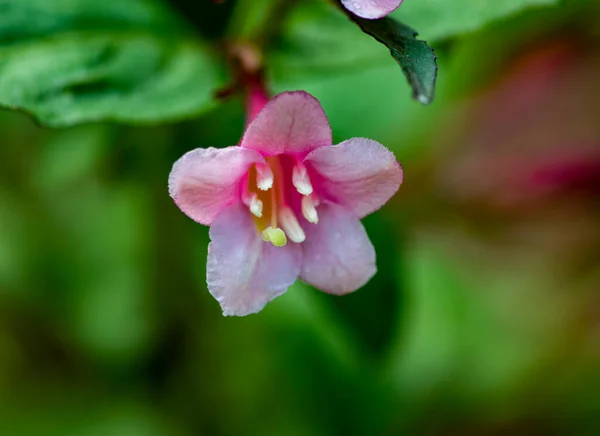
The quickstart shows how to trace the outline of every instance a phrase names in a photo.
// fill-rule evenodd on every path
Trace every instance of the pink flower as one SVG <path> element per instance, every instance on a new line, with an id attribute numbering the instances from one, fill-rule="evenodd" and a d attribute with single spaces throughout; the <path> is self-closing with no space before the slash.
<path id="1" fill-rule="evenodd" d="M 190 151 L 175 163 L 169 178 L 169 193 L 184 213 L 201 224 L 210 225 L 207 270 L 208 289 L 221 305 L 224 315 L 246 315 L 260 311 L 271 300 L 285 292 L 298 278 L 326 292 L 340 295 L 355 291 L 367 282 L 376 272 L 374 249 L 359 219 L 378 209 L 390 199 L 402 183 L 403 173 L 393 154 L 378 142 L 362 138 L 353 138 L 333 147 L 331 131 L 325 113 L 317 100 L 307 93 L 298 91 L 280 94 L 267 103 L 248 126 L 240 145 L 221 149 L 209 148 Z"/>
<path id="2" fill-rule="evenodd" d="M 376 19 L 384 17 L 394 11 L 402 2 L 402 0 L 342 0 L 342 4 L 350 11 L 357 16 L 368 19 Z"/>

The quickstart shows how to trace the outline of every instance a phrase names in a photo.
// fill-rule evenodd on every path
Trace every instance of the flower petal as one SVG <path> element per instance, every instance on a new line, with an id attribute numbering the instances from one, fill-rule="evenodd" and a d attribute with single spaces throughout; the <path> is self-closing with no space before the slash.
<path id="1" fill-rule="evenodd" d="M 187 153 L 175 163 L 169 177 L 169 193 L 181 210 L 192 219 L 202 224 L 209 225 L 222 210 L 240 199 L 239 183 L 241 179 L 247 172 L 250 166 L 255 163 L 265 163 L 264 158 L 255 151 L 234 146 L 222 149 L 210 148 L 198 148 Z"/>
<path id="2" fill-rule="evenodd" d="M 328 120 L 318 100 L 307 93 L 302 91 L 280 93 L 269 102 L 249 125 L 243 137 L 241 146 L 259 151 L 265 155 L 273 155 L 285 153 L 300 154 L 308 152 L 318 147 L 332 145 L 332 135 Z"/>
<path id="3" fill-rule="evenodd" d="M 299 275 L 302 256 L 302 250 L 299 244 L 289 243 L 283 247 L 276 247 L 269 243 L 263 241 L 249 213 L 239 202 L 229 207 L 216 218 L 209 232 L 211 242 L 208 249 L 207 272 L 207 282 L 210 293 L 217 299 L 225 316 L 243 316 L 261 311 L 269 301 L 282 294 L 293 284 Z"/>
<path id="4" fill-rule="evenodd" d="M 311 224 L 305 226 L 306 238 L 302 245 L 304 252 L 302 268 L 300 279 L 326 292 L 340 295 L 352 292 L 364 285 L 376 273 L 375 256 L 375 251 L 360 221 L 351 213 L 338 205 L 326 203 L 318 207 L 319 223 L 315 225 Z"/>
<path id="5" fill-rule="evenodd" d="M 402 2 L 402 0 L 342 0 L 342 4 L 350 11 L 360 17 L 368 19 L 375 19 L 384 17 L 395 10 Z"/>
<path id="6" fill-rule="evenodd" d="M 403 172 L 393 153 L 376 141 L 364 138 L 353 138 L 335 146 L 323 147 L 313 151 L 305 157 L 305 165 L 315 171 L 320 180 L 319 185 L 325 196 L 334 202 L 342 205 L 360 218 L 365 216 L 380 208 L 395 194 L 403 180 Z"/>

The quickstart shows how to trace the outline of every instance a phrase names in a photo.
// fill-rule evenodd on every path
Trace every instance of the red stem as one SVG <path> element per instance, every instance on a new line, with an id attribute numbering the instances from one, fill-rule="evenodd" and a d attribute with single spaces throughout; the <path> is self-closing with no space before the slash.
<path id="1" fill-rule="evenodd" d="M 265 88 L 264 82 L 260 74 L 259 74 L 246 78 L 246 84 L 245 82 L 247 95 L 246 106 L 246 127 L 250 124 L 270 99 Z"/>

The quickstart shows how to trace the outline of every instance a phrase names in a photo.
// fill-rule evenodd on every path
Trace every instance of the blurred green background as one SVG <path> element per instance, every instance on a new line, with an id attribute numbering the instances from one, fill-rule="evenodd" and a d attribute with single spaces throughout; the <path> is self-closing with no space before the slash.
<path id="1" fill-rule="evenodd" d="M 0 429 L 2 435 L 162 436 L 170 435 L 600 435 L 600 39 L 599 4 L 594 1 L 455 1 L 448 14 L 430 13 L 436 1 L 407 0 L 393 16 L 412 26 L 436 49 L 440 69 L 436 101 L 426 108 L 413 101 L 402 74 L 385 49 L 322 1 L 295 2 L 278 20 L 265 53 L 267 79 L 274 92 L 303 88 L 320 99 L 330 120 L 336 142 L 358 135 L 378 140 L 393 150 L 405 169 L 405 182 L 393 201 L 363 221 L 377 251 L 378 274 L 360 291 L 342 298 L 326 295 L 299 282 L 257 315 L 225 319 L 204 285 L 208 231 L 182 214 L 167 194 L 167 178 L 173 162 L 191 148 L 236 145 L 244 129 L 243 105 L 238 95 L 224 100 L 201 115 L 182 122 L 138 127 L 99 123 L 54 130 L 38 127 L 23 114 L 0 111 Z M 264 29 L 269 0 L 204 2 L 175 1 L 169 6 L 215 48 L 228 35 L 250 39 Z"/>

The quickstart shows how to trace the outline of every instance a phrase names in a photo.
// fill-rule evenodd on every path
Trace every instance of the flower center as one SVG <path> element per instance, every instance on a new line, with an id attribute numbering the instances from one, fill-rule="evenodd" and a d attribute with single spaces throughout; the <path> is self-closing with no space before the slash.
<path id="1" fill-rule="evenodd" d="M 270 242 L 275 246 L 285 246 L 288 238 L 295 243 L 302 243 L 305 239 L 305 233 L 297 218 L 296 211 L 302 214 L 308 222 L 315 224 L 319 221 L 316 209 L 318 205 L 318 198 L 314 192 L 306 167 L 291 156 L 281 155 L 266 157 L 267 164 L 256 164 L 249 170 L 246 188 L 242 199 L 253 216 L 257 228 L 261 233 L 264 240 Z"/>

